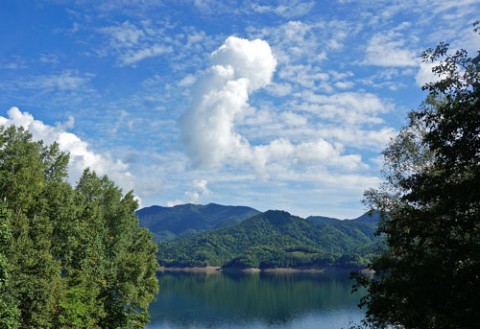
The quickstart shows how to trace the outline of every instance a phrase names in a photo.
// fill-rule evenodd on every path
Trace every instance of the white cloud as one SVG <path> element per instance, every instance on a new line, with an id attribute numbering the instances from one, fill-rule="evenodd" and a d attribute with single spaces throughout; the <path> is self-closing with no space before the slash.
<path id="1" fill-rule="evenodd" d="M 189 191 L 185 192 L 183 199 L 177 199 L 173 201 L 168 201 L 167 206 L 171 207 L 180 204 L 191 203 L 195 204 L 196 203 L 200 203 L 203 199 L 211 194 L 211 193 L 207 186 L 208 184 L 205 179 L 195 180 L 191 183 L 193 184 L 193 189 Z"/>
<path id="2" fill-rule="evenodd" d="M 255 12 L 262 13 L 273 13 L 280 16 L 288 18 L 296 17 L 305 15 L 312 10 L 315 5 L 315 1 L 286 0 L 288 1 L 284 0 L 275 5 L 261 5 L 255 2 L 252 6 L 252 8 Z"/>
<path id="3" fill-rule="evenodd" d="M 8 118 L 0 116 L 0 125 L 12 125 L 25 128 L 31 133 L 34 140 L 43 140 L 46 145 L 57 142 L 61 151 L 66 152 L 70 154 L 69 170 L 69 176 L 71 183 L 77 182 L 84 169 L 89 168 L 96 171 L 100 175 L 107 175 L 126 191 L 134 189 L 134 178 L 128 169 L 128 165 L 119 160 L 114 160 L 109 156 L 96 153 L 90 149 L 88 143 L 82 140 L 74 134 L 67 131 L 67 129 L 72 128 L 74 121 L 72 116 L 67 123 L 54 126 L 48 125 L 39 120 L 37 120 L 29 113 L 20 111 L 17 107 L 12 107 L 8 112 Z"/>
<path id="4" fill-rule="evenodd" d="M 281 115 L 282 121 L 286 123 L 289 126 L 304 126 L 307 124 L 308 120 L 307 118 L 298 114 L 294 113 L 290 111 L 286 111 L 288 112 L 283 112 Z"/>
<path id="5" fill-rule="evenodd" d="M 378 115 L 389 111 L 391 106 L 383 101 L 375 95 L 370 93 L 359 93 L 349 92 L 330 95 L 317 94 L 307 91 L 296 95 L 299 99 L 298 103 L 294 103 L 293 106 L 301 110 L 313 113 L 323 119 L 339 123 L 358 126 L 367 123 L 383 123 L 383 120 Z"/>
<path id="6" fill-rule="evenodd" d="M 406 48 L 406 43 L 401 34 L 394 31 L 386 33 L 377 33 L 371 38 L 367 46 L 365 58 L 363 64 L 376 66 L 389 67 L 417 66 L 418 64 L 416 53 Z"/>
<path id="7" fill-rule="evenodd" d="M 269 46 L 265 41 L 259 40 L 250 41 L 230 36 L 225 42 L 211 57 L 212 65 L 209 71 L 194 84 L 191 108 L 180 118 L 180 125 L 182 132 L 182 137 L 187 153 L 191 159 L 194 166 L 219 166 L 228 159 L 232 160 L 237 157 L 245 159 L 249 157 L 250 149 L 249 142 L 234 130 L 234 122 L 248 106 L 249 93 L 268 84 L 276 67 L 276 61 Z"/>
<path id="8" fill-rule="evenodd" d="M 432 72 L 432 68 L 438 64 L 432 63 L 427 63 L 423 62 L 419 65 L 419 69 L 415 77 L 416 83 L 421 87 L 428 83 L 438 81 L 439 79 L 438 75 L 436 75 Z"/>
<path id="9" fill-rule="evenodd" d="M 269 144 L 255 147 L 252 161 L 255 168 L 262 176 L 269 176 L 268 169 L 268 164 L 279 165 L 286 167 L 295 167 L 299 165 L 307 166 L 316 165 L 333 168 L 340 171 L 345 170 L 350 171 L 365 168 L 359 155 L 343 155 L 343 145 L 333 145 L 320 138 L 316 140 L 304 142 L 297 144 L 292 144 L 289 140 L 283 139 L 276 139 Z"/>
<path id="10" fill-rule="evenodd" d="M 354 82 L 350 81 L 339 81 L 334 84 L 336 88 L 341 89 L 349 89 L 353 87 L 354 86 Z"/>
<path id="11" fill-rule="evenodd" d="M 318 127 L 318 136 L 329 140 L 333 139 L 350 147 L 364 150 L 366 149 L 380 152 L 386 146 L 387 142 L 397 134 L 396 130 L 390 127 L 383 127 L 369 130 L 361 127 L 327 126 L 321 126 Z"/>
<path id="12" fill-rule="evenodd" d="M 7 61 L 5 61 L 5 57 L 1 62 L 0 60 L 0 67 L 1 69 L 12 70 L 16 70 L 29 68 L 25 61 L 15 56 L 14 57 Z"/>
<path id="13" fill-rule="evenodd" d="M 191 75 L 193 74 L 188 74 L 188 75 L 183 78 L 183 79 L 178 82 L 178 86 L 183 87 L 187 87 L 192 85 L 196 80 L 195 76 Z"/>
<path id="14" fill-rule="evenodd" d="M 276 137 L 267 144 L 252 146 L 248 140 L 236 130 L 235 124 L 249 112 L 249 95 L 258 89 L 267 86 L 277 65 L 268 43 L 259 39 L 251 41 L 230 36 L 221 47 L 211 55 L 212 65 L 209 71 L 195 83 L 192 95 L 192 104 L 179 121 L 184 145 L 194 167 L 220 167 L 224 165 L 239 165 L 247 163 L 253 166 L 259 175 L 267 177 L 269 164 L 289 167 L 319 165 L 345 170 L 355 170 L 364 166 L 359 155 L 343 155 L 343 146 L 333 145 L 321 138 L 293 144 L 290 140 Z M 367 113 L 371 111 L 379 111 L 384 108 L 374 98 L 367 94 L 361 99 L 355 99 L 357 107 Z M 294 125 L 305 123 L 305 118 L 287 111 L 283 116 Z M 346 106 L 351 105 L 349 94 L 345 94 Z M 346 113 L 343 118 L 349 118 Z"/>
<path id="15" fill-rule="evenodd" d="M 151 57 L 155 57 L 161 55 L 172 52 L 172 48 L 167 46 L 167 47 L 160 45 L 152 45 L 152 46 L 136 50 L 131 50 L 126 53 L 122 56 L 122 63 L 125 65 L 131 65 Z"/>
<path id="16" fill-rule="evenodd" d="M 198 9 L 206 12 L 210 12 L 211 11 L 215 4 L 215 2 L 211 0 L 193 0 L 193 5 Z"/>
<path id="17" fill-rule="evenodd" d="M 112 44 L 117 47 L 121 46 L 124 47 L 128 47 L 135 46 L 145 34 L 143 30 L 134 25 L 127 21 L 119 25 L 107 27 L 100 29 L 100 31 L 112 37 Z"/>
<path id="18" fill-rule="evenodd" d="M 86 87 L 93 75 L 89 74 L 80 75 L 73 71 L 68 70 L 61 73 L 42 76 L 33 77 L 27 80 L 20 80 L 17 82 L 21 87 L 29 89 L 39 89 L 49 91 L 73 91 L 81 89 Z"/>
<path id="19" fill-rule="evenodd" d="M 234 37 L 229 37 L 219 49 L 212 53 L 211 59 L 214 66 L 220 66 L 228 69 L 232 69 L 233 76 L 229 80 L 241 81 L 247 83 L 248 92 L 264 87 L 269 84 L 276 66 L 277 62 L 273 55 L 270 47 L 268 43 L 259 39 L 251 41 Z"/>
<path id="20" fill-rule="evenodd" d="M 287 80 L 300 86 L 305 88 L 314 89 L 319 86 L 323 83 L 328 81 L 329 77 L 328 73 L 322 72 L 318 66 L 307 65 L 303 64 L 297 65 L 289 65 L 284 67 L 278 74 L 280 78 Z"/>
<path id="21" fill-rule="evenodd" d="M 271 83 L 267 88 L 268 92 L 275 96 L 279 96 L 280 97 L 289 95 L 292 91 L 292 85 L 289 83 Z"/>
<path id="22" fill-rule="evenodd" d="M 152 22 L 146 20 L 138 24 L 133 24 L 127 21 L 117 25 L 100 28 L 99 32 L 109 37 L 109 44 L 107 49 L 102 49 L 98 52 L 105 56 L 113 53 L 117 55 L 119 64 L 123 66 L 135 65 L 143 60 L 164 55 L 172 52 L 173 48 L 165 40 L 164 34 L 165 30 L 152 25 Z"/>
<path id="23" fill-rule="evenodd" d="M 335 43 L 337 47 L 341 47 L 342 40 L 346 36 L 343 31 L 346 27 L 335 21 L 327 23 L 319 22 L 321 23 L 311 24 L 299 21 L 290 21 L 277 27 L 265 27 L 261 29 L 251 29 L 253 37 L 268 39 L 280 64 L 285 65 L 292 63 L 317 63 L 326 59 L 327 55 L 325 51 L 329 48 L 329 44 Z"/>
<path id="24" fill-rule="evenodd" d="M 278 26 L 270 26 L 257 29 L 250 28 L 251 37 L 268 40 L 278 61 L 277 74 L 278 80 L 269 89 L 273 95 L 286 96 L 283 88 L 279 89 L 274 85 L 289 86 L 290 90 L 299 89 L 309 89 L 322 90 L 329 93 L 334 91 L 334 84 L 330 82 L 331 78 L 330 73 L 322 68 L 322 64 L 332 59 L 330 53 L 335 54 L 344 47 L 345 40 L 356 35 L 358 28 L 349 23 L 335 20 L 326 21 L 320 20 L 313 23 L 293 20 Z"/>

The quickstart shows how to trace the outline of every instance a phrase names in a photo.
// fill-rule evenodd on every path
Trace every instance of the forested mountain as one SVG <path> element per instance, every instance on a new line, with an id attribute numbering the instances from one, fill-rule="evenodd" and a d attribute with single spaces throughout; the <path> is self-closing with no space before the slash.
<path id="1" fill-rule="evenodd" d="M 378 239 L 373 235 L 378 223 L 358 219 L 346 221 L 332 219 L 333 223 L 326 223 L 314 218 L 305 219 L 291 215 L 283 211 L 268 211 L 245 220 L 236 225 L 214 231 L 188 236 L 172 241 L 164 241 L 159 244 L 158 258 L 161 265 L 168 266 L 217 266 L 241 268 L 252 267 L 268 268 L 273 267 L 323 267 L 332 265 L 343 266 L 360 265 L 366 260 L 361 257 L 370 257 L 380 245 Z"/>
<path id="2" fill-rule="evenodd" d="M 221 228 L 237 224 L 244 220 L 260 213 L 258 210 L 249 207 L 241 206 L 226 206 L 212 203 L 205 205 L 185 204 L 172 207 L 153 206 L 141 209 L 136 212 L 140 221 L 140 225 L 147 228 L 154 233 L 156 241 L 165 240 L 170 240 L 182 234 L 203 232 L 209 230 Z"/>

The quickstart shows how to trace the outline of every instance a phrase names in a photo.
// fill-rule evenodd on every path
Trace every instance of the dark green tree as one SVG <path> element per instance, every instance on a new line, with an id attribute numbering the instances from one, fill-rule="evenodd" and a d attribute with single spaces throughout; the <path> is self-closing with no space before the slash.
<path id="1" fill-rule="evenodd" d="M 10 213 L 6 208 L 0 199 L 0 328 L 5 329 L 18 328 L 19 311 L 17 302 L 10 293 L 10 283 L 11 285 L 10 274 L 11 266 L 7 258 L 8 248 L 11 242 L 11 234 L 7 224 L 8 224 Z"/>
<path id="2" fill-rule="evenodd" d="M 139 227 L 135 211 L 138 206 L 131 192 L 124 195 L 118 187 L 106 177 L 100 178 L 93 172 L 86 170 L 75 189 L 67 182 L 68 155 L 60 151 L 57 145 L 44 146 L 42 142 L 34 142 L 31 135 L 21 128 L 9 127 L 0 127 L 0 329 L 9 328 L 143 328 L 148 321 L 148 306 L 158 289 L 156 276 L 157 262 L 155 257 L 156 247 L 149 231 Z"/>
<path id="3" fill-rule="evenodd" d="M 60 263 L 55 258 L 52 252 L 53 228 L 54 224 L 45 213 L 47 203 L 44 194 L 47 183 L 46 168 L 43 156 L 50 149 L 39 142 L 33 142 L 29 133 L 20 128 L 10 127 L 5 129 L 0 127 L 0 197 L 11 214 L 8 219 L 7 226 L 11 234 L 11 238 L 5 252 L 10 264 L 10 282 L 7 294 L 16 300 L 20 312 L 19 323 L 20 327 L 33 328 L 42 328 L 49 327 L 54 320 L 55 314 L 55 305 L 58 295 L 61 279 Z"/>
<path id="4" fill-rule="evenodd" d="M 123 196 L 121 190 L 117 187 L 106 177 L 100 178 L 93 172 L 86 170 L 78 183 L 77 190 L 82 200 L 83 210 L 81 216 L 85 222 L 84 239 L 89 240 L 85 256 L 85 269 L 89 269 L 91 280 L 97 281 L 98 299 L 104 312 L 99 322 L 101 328 L 143 328 L 148 321 L 148 306 L 157 291 L 156 271 L 158 267 L 155 255 L 157 248 L 149 231 L 138 226 L 138 220 L 134 211 L 138 206 L 131 192 Z"/>
<path id="5" fill-rule="evenodd" d="M 424 60 L 438 64 L 433 70 L 439 77 L 439 81 L 427 84 L 424 88 L 429 94 L 424 104 L 418 110 L 410 112 L 410 122 L 391 143 L 385 151 L 385 183 L 379 189 L 366 191 L 366 200 L 374 208 L 382 210 L 386 215 L 381 224 L 378 233 L 386 237 L 388 248 L 371 266 L 376 273 L 374 278 L 357 275 L 357 284 L 367 288 L 368 293 L 361 303 L 367 307 L 366 324 L 376 328 L 477 328 L 479 324 L 480 304 L 478 300 L 480 293 L 480 51 L 473 59 L 463 49 L 451 54 L 448 49 L 448 44 L 442 43 L 434 49 L 427 50 L 423 56 Z M 474 28 L 478 33 L 478 21 Z"/>

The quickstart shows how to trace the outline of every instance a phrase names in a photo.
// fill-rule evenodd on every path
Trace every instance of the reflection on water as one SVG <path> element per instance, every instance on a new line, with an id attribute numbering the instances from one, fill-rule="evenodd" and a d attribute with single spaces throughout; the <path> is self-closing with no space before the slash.
<path id="1" fill-rule="evenodd" d="M 360 295 L 351 293 L 351 282 L 346 274 L 223 274 L 169 273 L 159 275 L 160 292 L 156 302 L 150 308 L 151 323 L 145 328 L 151 329 L 162 328 L 176 329 L 185 328 L 245 329 L 250 328 L 273 328 L 277 329 L 296 328 L 314 329 L 329 328 L 346 328 L 354 323 L 359 323 L 363 313 L 357 307 Z"/>

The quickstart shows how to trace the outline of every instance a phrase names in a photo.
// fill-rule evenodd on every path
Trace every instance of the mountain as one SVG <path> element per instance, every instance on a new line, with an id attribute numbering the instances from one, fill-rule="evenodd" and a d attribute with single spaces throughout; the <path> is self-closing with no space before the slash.
<path id="1" fill-rule="evenodd" d="M 154 233 L 154 239 L 158 242 L 165 239 L 172 240 L 178 236 L 190 233 L 196 233 L 225 227 L 237 224 L 246 219 L 260 213 L 258 210 L 249 207 L 241 206 L 226 206 L 211 203 L 206 205 L 185 204 L 172 207 L 153 206 L 141 209 L 136 212 L 139 219 L 140 225 L 147 228 Z"/>
<path id="2" fill-rule="evenodd" d="M 306 219 L 308 220 L 316 222 L 335 226 L 335 228 L 341 231 L 350 236 L 359 235 L 360 239 L 364 234 L 370 239 L 374 239 L 374 234 L 377 228 L 380 218 L 380 214 L 377 210 L 372 212 L 368 212 L 357 218 L 353 219 L 347 219 L 343 220 L 327 217 L 315 216 L 311 216 Z"/>
<path id="3" fill-rule="evenodd" d="M 375 250 L 377 243 L 374 234 L 377 224 L 359 219 L 344 221 L 331 219 L 326 221 L 310 218 L 305 219 L 295 216 L 283 211 L 267 211 L 245 220 L 233 226 L 188 236 L 172 241 L 166 241 L 159 244 L 158 258 L 161 265 L 168 266 L 222 266 L 226 268 L 234 268 L 257 267 L 261 268 L 280 267 L 322 267 L 334 265 L 342 266 L 360 265 L 366 261 L 363 257 L 370 257 L 370 249 Z"/>
<path id="4" fill-rule="evenodd" d="M 380 212 L 378 211 L 369 211 L 357 218 L 353 219 L 346 219 L 342 220 L 335 218 L 319 216 L 313 216 L 307 217 L 307 219 L 314 220 L 318 222 L 329 224 L 339 224 L 343 223 L 362 222 L 372 223 L 377 224 L 380 219 Z"/>
<path id="5" fill-rule="evenodd" d="M 353 220 L 356 221 L 360 222 L 373 223 L 378 224 L 381 215 L 379 211 L 370 211 L 355 219 Z"/>
<path id="6" fill-rule="evenodd" d="M 342 222 L 344 220 L 342 220 L 335 218 L 319 216 L 311 216 L 306 218 L 309 220 L 312 220 L 320 223 L 329 224 L 337 224 Z"/>

